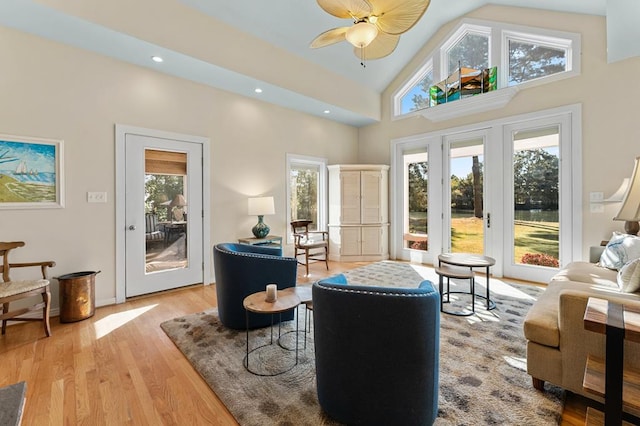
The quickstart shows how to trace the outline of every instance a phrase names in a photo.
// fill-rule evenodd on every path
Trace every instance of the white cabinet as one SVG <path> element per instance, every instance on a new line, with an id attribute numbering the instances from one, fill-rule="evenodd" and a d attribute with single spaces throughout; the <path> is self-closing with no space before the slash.
<path id="1" fill-rule="evenodd" d="M 329 237 L 330 241 L 329 256 L 331 260 L 344 261 L 371 261 L 388 259 L 388 174 L 389 166 L 383 165 L 330 165 L 329 170 Z"/>
<path id="2" fill-rule="evenodd" d="M 330 227 L 329 230 L 331 246 L 340 252 L 334 253 L 330 247 L 330 255 L 335 254 L 333 260 L 349 260 L 353 261 L 362 260 L 376 260 L 388 258 L 388 237 L 387 232 L 388 226 L 383 225 L 353 226 L 342 226 Z M 352 256 L 358 257 L 358 259 L 353 258 Z"/>

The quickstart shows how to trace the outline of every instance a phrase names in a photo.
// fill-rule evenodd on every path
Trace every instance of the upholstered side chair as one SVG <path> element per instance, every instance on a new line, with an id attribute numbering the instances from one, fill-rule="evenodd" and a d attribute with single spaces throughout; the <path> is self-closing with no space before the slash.
<path id="1" fill-rule="evenodd" d="M 438 409 L 439 363 L 439 293 L 430 281 L 423 281 L 418 288 L 401 288 L 349 285 L 343 274 L 314 283 L 312 288 L 317 391 L 320 407 L 333 419 L 349 425 L 430 425 L 435 421 Z"/>
<path id="2" fill-rule="evenodd" d="M 306 269 L 306 276 L 309 276 L 309 266 L 310 262 L 323 261 L 326 265 L 328 271 L 328 248 L 329 244 L 327 231 L 310 231 L 309 226 L 314 222 L 310 220 L 297 220 L 291 222 L 291 224 L 294 240 L 294 256 L 300 264 L 304 265 Z M 300 261 L 298 257 L 304 254 L 304 262 Z"/>
<path id="3" fill-rule="evenodd" d="M 282 248 L 232 243 L 222 243 L 214 246 L 213 254 L 218 311 L 221 323 L 227 327 L 234 329 L 246 329 L 246 314 L 243 304 L 244 299 L 251 294 L 261 291 L 265 291 L 267 284 L 276 283 L 279 290 L 296 286 L 297 275 L 297 263 L 294 258 L 282 256 Z M 273 323 L 271 316 L 249 313 L 249 328 L 265 327 Z M 274 317 L 274 322 L 293 320 L 293 312 L 288 312 Z"/>
<path id="4" fill-rule="evenodd" d="M 50 283 L 47 277 L 47 268 L 56 266 L 54 261 L 19 263 L 10 263 L 8 259 L 9 252 L 14 249 L 25 246 L 25 242 L 0 242 L 0 257 L 2 257 L 2 263 L 0 267 L 0 272 L 2 272 L 2 283 L 0 283 L 0 303 L 2 306 L 2 313 L 0 317 L 2 321 L 2 334 L 6 334 L 6 328 L 8 320 L 15 321 L 43 321 L 44 325 L 44 329 L 47 337 L 51 336 L 50 323 L 49 319 L 51 298 L 50 289 Z M 42 278 L 12 281 L 10 277 L 10 270 L 13 268 L 22 268 L 24 267 L 40 267 Z M 42 301 L 27 307 L 17 309 L 10 311 L 10 303 L 22 299 L 34 297 L 32 296 L 41 296 Z M 20 317 L 27 313 L 38 309 L 42 309 L 42 318 Z"/>

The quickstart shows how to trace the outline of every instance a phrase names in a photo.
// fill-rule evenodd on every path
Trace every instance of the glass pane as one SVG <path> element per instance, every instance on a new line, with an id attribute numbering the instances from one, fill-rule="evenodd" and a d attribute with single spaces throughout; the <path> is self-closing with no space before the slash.
<path id="1" fill-rule="evenodd" d="M 433 72 L 429 71 L 422 80 L 418 83 L 405 95 L 401 98 L 401 113 L 404 114 L 429 107 L 429 90 L 433 83 Z"/>
<path id="2" fill-rule="evenodd" d="M 312 220 L 315 222 L 309 226 L 309 230 L 317 230 L 318 222 L 318 186 L 319 172 L 318 167 L 312 166 L 296 166 L 292 165 L 290 173 L 290 188 L 291 197 L 290 201 L 291 215 L 291 220 Z"/>
<path id="3" fill-rule="evenodd" d="M 489 39 L 486 35 L 470 34 L 466 34 L 462 39 L 447 52 L 448 75 L 456 71 L 460 66 L 479 70 L 489 68 Z"/>
<path id="4" fill-rule="evenodd" d="M 185 184 L 187 175 L 187 154 L 154 150 L 145 150 L 145 245 L 146 249 L 145 264 L 146 274 L 161 271 L 188 267 L 187 250 L 187 205 Z"/>
<path id="5" fill-rule="evenodd" d="M 508 84 L 511 86 L 527 81 L 565 71 L 567 66 L 567 54 L 566 49 L 561 49 L 544 46 L 537 44 L 511 40 L 509 42 L 509 80 Z"/>
<path id="6" fill-rule="evenodd" d="M 405 171 L 405 204 L 406 208 L 405 213 L 405 217 L 409 219 L 405 221 L 404 238 L 404 248 L 427 251 L 428 247 L 428 158 L 427 153 L 419 153 L 404 155 Z"/>
<path id="7" fill-rule="evenodd" d="M 483 142 L 481 138 L 451 143 L 450 151 L 451 193 L 451 252 L 464 253 L 484 254 L 483 198 Z"/>
<path id="8" fill-rule="evenodd" d="M 516 132 L 513 136 L 514 212 L 513 235 L 514 260 L 516 264 L 526 264 L 553 267 L 558 267 L 559 259 L 559 128 L 555 126 L 551 128 L 538 129 L 534 131 Z"/>

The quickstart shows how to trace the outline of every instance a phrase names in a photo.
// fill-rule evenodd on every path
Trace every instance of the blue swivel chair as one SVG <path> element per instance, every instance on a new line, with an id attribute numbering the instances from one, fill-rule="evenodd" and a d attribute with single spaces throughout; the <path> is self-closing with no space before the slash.
<path id="1" fill-rule="evenodd" d="M 297 275 L 297 262 L 295 258 L 282 257 L 282 248 L 230 243 L 222 243 L 214 246 L 213 254 L 218 311 L 221 323 L 227 327 L 234 329 L 245 329 L 246 325 L 245 310 L 243 306 L 243 299 L 251 294 L 265 290 L 267 284 L 276 282 L 279 290 L 295 286 Z M 271 324 L 271 315 L 264 315 L 249 313 L 249 328 L 265 327 Z M 293 311 L 274 317 L 274 322 L 293 320 Z"/>
<path id="2" fill-rule="evenodd" d="M 423 281 L 418 288 L 389 288 L 348 285 L 343 274 L 313 283 L 312 287 L 317 390 L 320 407 L 333 419 L 349 425 L 425 425 L 434 423 L 438 409 L 439 352 L 439 293 L 430 281 Z"/>

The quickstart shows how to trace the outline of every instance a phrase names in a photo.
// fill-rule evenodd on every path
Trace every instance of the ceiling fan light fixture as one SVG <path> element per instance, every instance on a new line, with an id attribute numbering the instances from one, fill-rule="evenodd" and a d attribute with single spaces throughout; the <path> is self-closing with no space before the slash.
<path id="1" fill-rule="evenodd" d="M 349 43 L 358 48 L 364 48 L 370 44 L 374 40 L 378 34 L 378 28 L 374 24 L 364 21 L 362 21 L 355 24 L 346 31 L 345 37 Z"/>

